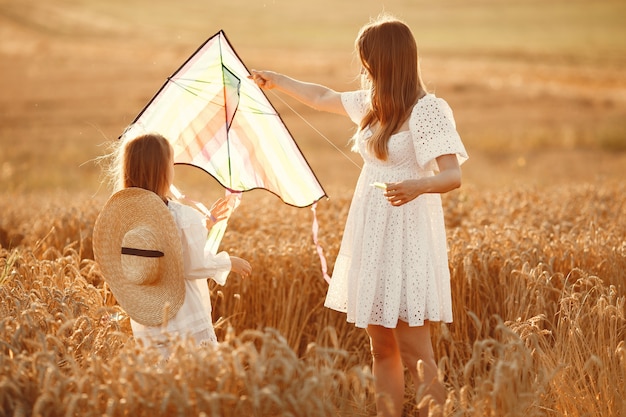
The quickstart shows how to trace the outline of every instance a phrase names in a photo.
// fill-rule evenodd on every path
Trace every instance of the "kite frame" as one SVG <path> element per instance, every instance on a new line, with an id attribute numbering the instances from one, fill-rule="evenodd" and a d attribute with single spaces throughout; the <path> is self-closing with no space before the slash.
<path id="1" fill-rule="evenodd" d="M 220 186 L 233 193 L 241 193 L 258 189 L 262 189 L 267 191 L 279 198 L 283 203 L 295 207 L 302 208 L 311 206 L 315 204 L 324 197 L 328 198 L 328 195 L 294 137 L 278 111 L 263 90 L 259 88 L 259 91 L 263 94 L 269 105 L 285 128 L 287 132 L 291 137 L 296 148 L 301 155 L 309 170 L 317 182 L 323 194 L 317 199 L 309 204 L 301 206 L 285 202 L 280 195 L 270 190 L 263 187 L 255 187 L 242 190 L 234 190 L 224 185 L 212 174 L 200 166 L 184 162 L 176 162 L 175 165 L 190 166 L 202 170 L 216 180 Z M 166 81 L 142 109 L 129 126 L 135 124 L 170 82 L 175 82 L 171 80 L 192 60 L 194 56 L 216 37 L 220 37 L 220 58 L 222 55 L 222 39 L 226 41 L 228 45 L 250 76 L 250 71 L 233 46 L 228 37 L 222 29 L 221 29 L 206 40 L 182 63 L 177 70 L 167 77 Z M 124 134 L 123 132 L 118 139 L 122 138 Z"/>

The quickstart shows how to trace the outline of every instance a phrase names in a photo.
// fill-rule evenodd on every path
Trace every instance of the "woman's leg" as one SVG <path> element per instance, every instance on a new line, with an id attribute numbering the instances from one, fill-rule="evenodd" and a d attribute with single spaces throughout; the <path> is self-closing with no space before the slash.
<path id="1" fill-rule="evenodd" d="M 409 327 L 406 322 L 399 320 L 396 329 L 394 329 L 395 337 L 404 365 L 408 368 L 416 388 L 419 388 L 422 384 L 426 384 L 426 389 L 425 394 L 429 394 L 435 402 L 443 407 L 447 395 L 445 388 L 438 378 L 437 370 L 431 338 L 430 329 L 430 323 L 426 320 L 423 326 L 415 327 Z M 417 371 L 417 364 L 420 359 L 424 365 L 423 380 L 419 375 Z M 428 415 L 428 406 L 420 410 L 420 415 Z"/>
<path id="2" fill-rule="evenodd" d="M 386 417 L 399 417 L 402 413 L 404 398 L 404 368 L 398 345 L 395 340 L 394 329 L 390 329 L 376 325 L 369 325 L 367 331 L 370 338 L 371 350 L 373 361 L 372 370 L 375 378 L 376 400 L 378 415 Z"/>

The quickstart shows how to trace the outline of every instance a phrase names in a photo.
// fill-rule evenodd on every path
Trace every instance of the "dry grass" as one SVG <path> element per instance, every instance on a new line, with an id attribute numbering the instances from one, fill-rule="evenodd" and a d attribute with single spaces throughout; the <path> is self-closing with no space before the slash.
<path id="1" fill-rule="evenodd" d="M 226 287 L 211 286 L 219 347 L 201 350 L 182 340 L 171 361 L 159 364 L 157 352 L 135 345 L 128 324 L 92 259 L 91 229 L 105 198 L 98 190 L 99 167 L 84 163 L 103 153 L 101 144 L 116 138 L 168 76 L 208 36 L 224 28 L 248 66 L 273 69 L 342 89 L 350 87 L 358 70 L 350 54 L 357 27 L 382 10 L 379 0 L 264 2 L 236 0 L 219 5 L 195 0 L 155 4 L 144 1 L 51 0 L 47 2 L 0 0 L 0 233 L 0 415 L 30 416 L 229 415 L 357 416 L 374 414 L 373 388 L 366 334 L 345 323 L 345 316 L 322 308 L 326 287 L 310 237 L 311 211 L 290 209 L 262 192 L 247 194 L 224 239 L 223 248 L 252 261 L 255 276 L 245 281 L 233 276 Z M 384 8 L 403 17 L 415 30 L 422 53 L 422 70 L 429 88 L 450 102 L 471 158 L 464 168 L 464 188 L 445 196 L 455 317 L 453 325 L 435 327 L 433 342 L 449 395 L 443 411 L 449 416 L 626 416 L 626 306 L 625 186 L 619 183 L 624 174 L 626 101 L 624 4 L 621 0 L 485 1 L 447 0 L 442 2 L 390 0 Z M 320 237 L 332 269 L 357 169 L 282 103 L 270 94 L 331 198 L 319 204 Z M 287 103 L 343 150 L 353 126 L 347 121 Z M 181 169 L 178 182 L 192 197 L 210 203 L 220 191 L 205 178 Z M 406 410 L 409 416 L 422 396 L 407 389 Z"/>
<path id="2" fill-rule="evenodd" d="M 158 4 L 144 0 L 109 1 L 83 0 L 0 0 L 0 181 L 0 190 L 22 193 L 56 189 L 93 192 L 98 188 L 99 167 L 85 162 L 104 153 L 101 144 L 117 138 L 169 76 L 209 36 L 223 28 L 248 67 L 272 69 L 344 90 L 353 87 L 359 68 L 352 54 L 354 37 L 360 25 L 383 9 L 379 0 L 263 1 L 235 0 L 215 7 L 210 1 L 192 0 Z M 624 1 L 550 0 L 524 0 L 513 4 L 496 0 L 445 0 L 441 2 L 386 0 L 384 8 L 406 19 L 416 33 L 422 54 L 422 72 L 429 89 L 448 100 L 454 110 L 458 128 L 473 158 L 464 169 L 465 180 L 483 187 L 505 186 L 514 180 L 549 184 L 562 181 L 588 181 L 591 175 L 611 175 L 626 164 L 626 134 L 623 121 L 626 117 L 626 78 L 623 70 L 626 54 L 626 30 L 620 18 L 626 11 Z M 325 187 L 353 185 L 358 171 L 345 168 L 346 159 L 269 93 Z M 293 107 L 335 144 L 344 149 L 353 127 L 348 120 L 309 110 L 289 101 Z"/>
<path id="3" fill-rule="evenodd" d="M 212 286 L 214 313 L 220 345 L 213 349 L 199 349 L 181 340 L 172 361 L 159 364 L 157 352 L 135 345 L 125 314 L 117 306 L 90 257 L 90 239 L 84 233 L 95 220 L 97 202 L 87 198 L 72 206 L 52 199 L 37 211 L 28 197 L 1 198 L 2 220 L 0 228 L 6 236 L 21 234 L 21 245 L 3 249 L 0 259 L 1 320 L 0 325 L 0 403 L 6 415 L 241 415 L 353 416 L 373 414 L 373 388 L 366 334 L 345 323 L 345 317 L 322 307 L 326 287 L 310 237 L 311 211 L 282 206 L 275 197 L 260 195 L 239 207 L 222 247 L 251 260 L 255 274 L 248 280 L 232 277 L 225 287 Z M 621 183 L 479 193 L 470 186 L 445 198 L 449 239 L 455 319 L 454 324 L 436 326 L 433 338 L 440 369 L 450 391 L 444 412 L 452 416 L 621 416 L 626 412 L 626 307 L 626 225 L 618 220 L 626 215 L 626 189 Z M 349 201 L 348 197 L 320 202 L 321 240 L 332 267 Z M 408 414 L 422 398 L 407 389 L 406 410 Z M 25 226 L 34 218 L 56 229 Z"/>

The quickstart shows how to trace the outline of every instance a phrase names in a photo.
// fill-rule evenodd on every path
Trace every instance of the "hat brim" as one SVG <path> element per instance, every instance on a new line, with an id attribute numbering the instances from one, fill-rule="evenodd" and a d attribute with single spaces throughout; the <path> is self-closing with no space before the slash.
<path id="1" fill-rule="evenodd" d="M 105 279 L 118 303 L 134 321 L 146 326 L 157 326 L 174 317 L 184 302 L 185 293 L 184 274 L 181 240 L 174 218 L 162 200 L 153 192 L 139 188 L 128 188 L 115 193 L 105 204 L 94 225 L 93 240 L 94 256 L 102 271 Z M 152 258 L 145 262 L 158 263 L 154 268 L 159 272 L 152 282 L 145 284 L 138 283 L 129 277 L 129 271 L 124 269 L 123 256 L 138 256 L 122 254 L 123 239 L 128 232 L 141 228 L 148 229 L 156 238 L 156 247 L 140 249 L 162 252 L 163 256 Z"/>

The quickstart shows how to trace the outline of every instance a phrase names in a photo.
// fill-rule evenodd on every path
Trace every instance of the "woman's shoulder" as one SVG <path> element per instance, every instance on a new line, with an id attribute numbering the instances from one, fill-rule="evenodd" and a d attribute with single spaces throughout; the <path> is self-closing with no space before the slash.
<path id="1" fill-rule="evenodd" d="M 365 115 L 370 105 L 370 96 L 368 90 L 354 90 L 356 91 L 342 92 L 341 97 L 342 103 L 348 115 L 353 122 L 358 124 Z"/>
<path id="2" fill-rule="evenodd" d="M 434 93 L 428 93 L 421 97 L 413 107 L 412 116 L 430 116 L 438 114 L 451 115 L 452 111 L 447 101 L 443 98 L 439 97 Z"/>
<path id="3" fill-rule="evenodd" d="M 342 92 L 341 95 L 342 102 L 345 106 L 346 104 L 357 107 L 363 107 L 369 105 L 370 99 L 370 93 L 366 90 L 355 90 L 351 91 Z"/>
<path id="4" fill-rule="evenodd" d="M 418 105 L 435 106 L 448 105 L 446 100 L 443 98 L 438 96 L 434 93 L 426 93 L 423 97 L 419 99 L 415 106 L 416 107 L 420 106 Z"/>

